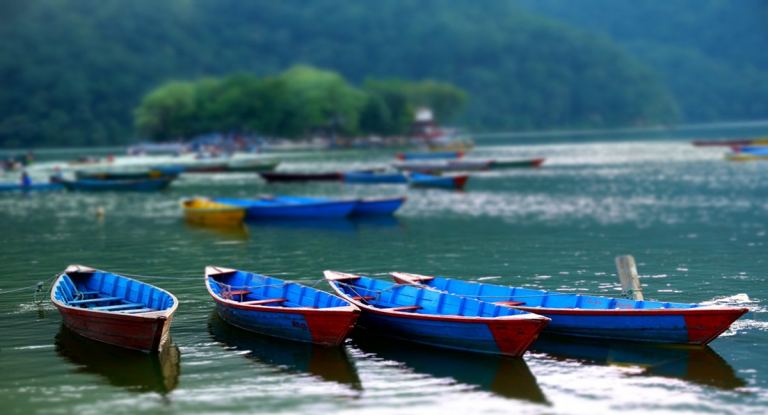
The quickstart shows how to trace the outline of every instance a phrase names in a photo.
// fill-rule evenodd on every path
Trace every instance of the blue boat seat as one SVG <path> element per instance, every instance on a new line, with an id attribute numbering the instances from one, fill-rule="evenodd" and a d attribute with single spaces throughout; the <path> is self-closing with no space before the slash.
<path id="1" fill-rule="evenodd" d="M 81 291 L 80 290 L 79 295 L 85 297 L 83 296 L 95 295 L 99 294 L 99 291 Z"/>
<path id="2" fill-rule="evenodd" d="M 75 305 L 90 304 L 105 301 L 115 301 L 123 299 L 122 297 L 101 297 L 97 298 L 71 301 L 70 300 L 69 305 Z"/>
<path id="3" fill-rule="evenodd" d="M 281 299 L 270 299 L 264 300 L 250 301 L 244 302 L 241 304 L 248 305 L 262 305 L 274 303 L 281 303 L 289 300 L 283 298 L 279 298 Z"/>
<path id="4" fill-rule="evenodd" d="M 415 306 L 405 306 L 388 308 L 388 310 L 393 311 L 415 311 L 423 308 L 424 307 L 413 305 Z"/>
<path id="5" fill-rule="evenodd" d="M 123 304 L 109 306 L 95 307 L 91 308 L 92 310 L 103 311 L 114 311 L 139 307 L 144 309 L 145 305 L 141 303 L 127 303 Z"/>

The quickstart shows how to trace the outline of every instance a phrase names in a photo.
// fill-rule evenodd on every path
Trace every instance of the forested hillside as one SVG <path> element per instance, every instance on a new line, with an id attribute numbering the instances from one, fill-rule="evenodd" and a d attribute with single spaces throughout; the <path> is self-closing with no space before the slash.
<path id="1" fill-rule="evenodd" d="M 508 0 L 469 1 L 413 0 L 364 1 L 324 0 L 239 1 L 235 0 L 35 0 L 4 0 L 0 6 L 0 147 L 30 147 L 46 145 L 93 145 L 125 142 L 135 135 L 133 113 L 147 93 L 172 80 L 188 81 L 245 73 L 261 77 L 274 76 L 296 65 L 306 65 L 337 73 L 356 86 L 368 79 L 395 79 L 411 82 L 433 80 L 456 86 L 467 92 L 468 106 L 458 125 L 477 130 L 519 130 L 585 127 L 637 126 L 674 123 L 678 118 L 676 102 L 657 75 L 607 38 L 527 13 Z"/>
<path id="2" fill-rule="evenodd" d="M 635 2 L 608 0 L 513 0 L 530 11 L 586 29 L 607 34 L 634 56 L 656 70 L 677 98 L 685 122 L 701 122 L 768 119 L 768 9 L 768 2 L 761 0 L 685 0 L 663 1 L 656 0 Z"/>

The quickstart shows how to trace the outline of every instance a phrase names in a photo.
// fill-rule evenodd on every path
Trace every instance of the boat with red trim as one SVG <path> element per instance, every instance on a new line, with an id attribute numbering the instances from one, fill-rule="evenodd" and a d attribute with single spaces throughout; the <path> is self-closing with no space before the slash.
<path id="1" fill-rule="evenodd" d="M 167 342 L 172 318 L 178 306 L 178 300 L 169 292 L 143 282 L 115 274 L 78 265 L 70 265 L 55 280 L 51 293 L 51 300 L 61 314 L 64 325 L 78 335 L 109 344 L 150 353 L 159 352 Z"/>
<path id="2" fill-rule="evenodd" d="M 297 341 L 332 347 L 339 346 L 351 332 L 360 313 L 360 309 L 348 301 L 331 294 L 309 287 L 258 274 L 220 267 L 208 266 L 205 270 L 205 286 L 216 304 L 217 310 L 222 319 L 239 328 L 267 335 Z"/>
<path id="3" fill-rule="evenodd" d="M 409 175 L 409 185 L 412 187 L 429 187 L 440 188 L 459 189 L 463 189 L 469 179 L 469 175 L 439 176 L 429 174 L 413 173 Z"/>
<path id="4" fill-rule="evenodd" d="M 733 322 L 747 312 L 748 308 L 621 299 L 597 296 L 562 293 L 515 287 L 503 286 L 392 271 L 391 276 L 399 283 L 423 288 L 427 291 L 445 293 L 469 299 L 488 301 L 525 311 L 542 315 L 552 319 L 545 332 L 565 335 L 636 341 L 698 345 L 706 345 L 728 329 Z"/>
<path id="5" fill-rule="evenodd" d="M 455 296 L 408 285 L 400 285 L 363 276 L 325 270 L 324 276 L 336 293 L 362 310 L 357 326 L 379 334 L 413 342 L 445 348 L 518 357 L 522 356 L 550 319 L 545 317 L 487 302 Z"/>

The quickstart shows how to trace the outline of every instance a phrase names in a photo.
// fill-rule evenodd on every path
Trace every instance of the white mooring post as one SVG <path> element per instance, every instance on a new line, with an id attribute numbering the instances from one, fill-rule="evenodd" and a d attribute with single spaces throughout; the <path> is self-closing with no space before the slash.
<path id="1" fill-rule="evenodd" d="M 622 255 L 624 256 L 619 256 L 615 259 L 624 296 L 629 299 L 634 300 L 643 300 L 642 289 L 640 285 L 634 258 L 630 255 Z"/>

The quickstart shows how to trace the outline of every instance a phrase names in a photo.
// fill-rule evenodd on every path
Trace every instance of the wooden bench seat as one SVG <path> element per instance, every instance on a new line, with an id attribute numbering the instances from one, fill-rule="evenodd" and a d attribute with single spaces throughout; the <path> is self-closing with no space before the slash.
<path id="1" fill-rule="evenodd" d="M 271 299 L 252 301 L 243 302 L 240 304 L 249 305 L 261 305 L 275 303 L 281 303 L 289 300 L 283 298 L 279 298 L 281 299 Z"/>
<path id="2" fill-rule="evenodd" d="M 122 313 L 127 314 L 137 314 L 151 312 L 158 311 L 158 310 L 151 308 L 142 308 L 138 309 L 120 310 L 116 311 Z"/>
<path id="3" fill-rule="evenodd" d="M 251 293 L 251 291 L 243 289 L 239 290 L 235 290 L 227 291 L 224 292 L 231 294 L 232 296 L 241 295 L 246 295 Z"/>
<path id="4" fill-rule="evenodd" d="M 110 306 L 106 306 L 90 308 L 93 310 L 102 311 L 113 311 L 129 309 L 134 308 L 145 308 L 145 304 L 139 303 L 125 303 L 127 304 L 122 304 Z"/>
<path id="5" fill-rule="evenodd" d="M 124 298 L 120 297 L 101 297 L 97 298 L 81 300 L 69 301 L 69 305 L 73 305 L 90 304 L 105 301 L 114 301 L 121 300 Z"/>
<path id="6" fill-rule="evenodd" d="M 523 302 L 519 301 L 498 301 L 500 302 L 495 302 L 492 304 L 510 307 L 525 305 L 526 304 L 523 300 Z"/>
<path id="7" fill-rule="evenodd" d="M 388 309 L 388 310 L 393 311 L 413 311 L 418 310 L 423 308 L 424 307 L 413 305 L 415 306 L 409 306 L 393 307 Z"/>

